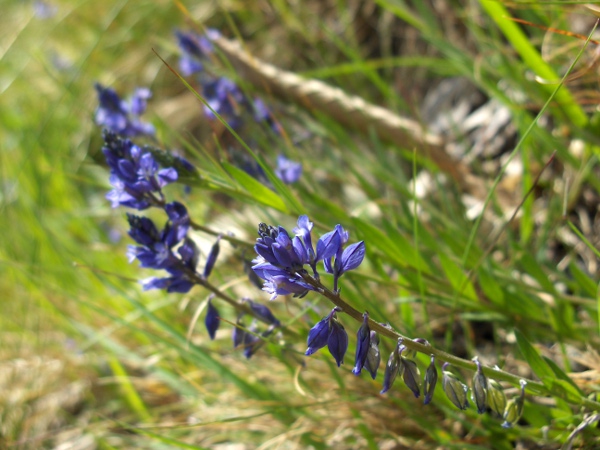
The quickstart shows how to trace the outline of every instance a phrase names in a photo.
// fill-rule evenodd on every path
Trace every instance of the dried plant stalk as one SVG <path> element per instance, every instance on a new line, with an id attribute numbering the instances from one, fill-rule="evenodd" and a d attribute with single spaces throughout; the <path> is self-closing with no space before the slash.
<path id="1" fill-rule="evenodd" d="M 439 136 L 426 132 L 421 124 L 413 120 L 402 117 L 387 109 L 368 103 L 359 97 L 346 94 L 343 90 L 331 86 L 319 80 L 306 79 L 296 74 L 282 70 L 255 57 L 245 51 L 239 43 L 220 37 L 214 43 L 244 79 L 267 93 L 283 100 L 295 102 L 308 109 L 326 113 L 340 123 L 353 129 L 366 133 L 373 129 L 381 139 L 407 149 L 416 148 L 420 156 L 424 156 L 433 162 L 456 182 L 462 191 L 480 199 L 484 198 L 487 191 L 485 182 L 471 173 L 468 166 L 450 156 L 445 150 L 444 140 Z"/>

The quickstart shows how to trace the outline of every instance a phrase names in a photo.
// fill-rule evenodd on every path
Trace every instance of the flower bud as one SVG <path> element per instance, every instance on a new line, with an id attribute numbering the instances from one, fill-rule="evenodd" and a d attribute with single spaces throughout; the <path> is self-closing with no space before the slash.
<path id="1" fill-rule="evenodd" d="M 415 398 L 419 398 L 420 394 L 420 372 L 418 368 L 416 363 L 412 360 L 402 357 L 404 369 L 402 374 L 404 382 L 408 388 L 412 391 L 415 396 Z"/>
<path id="2" fill-rule="evenodd" d="M 336 361 L 338 368 L 343 362 L 344 356 L 347 350 L 348 346 L 348 337 L 347 333 L 342 325 L 338 322 L 335 317 L 331 319 L 331 332 L 328 339 L 327 344 L 329 351 Z"/>
<path id="3" fill-rule="evenodd" d="M 210 275 L 218 257 L 220 249 L 219 243 L 221 238 L 219 234 L 215 243 L 212 247 L 208 255 L 204 270 L 203 275 L 206 279 Z"/>
<path id="4" fill-rule="evenodd" d="M 241 320 L 244 314 L 240 314 L 242 315 L 239 315 L 236 321 L 236 325 L 233 330 L 232 336 L 233 344 L 234 348 L 236 348 L 240 345 L 241 345 L 244 340 L 246 334 L 243 328 L 242 322 Z"/>
<path id="5" fill-rule="evenodd" d="M 205 326 L 207 330 L 211 340 L 214 340 L 217 329 L 218 330 L 220 323 L 220 316 L 217 310 L 213 305 L 211 300 L 208 301 L 207 312 L 205 318 Z"/>
<path id="6" fill-rule="evenodd" d="M 384 379 L 381 392 L 380 390 L 381 395 L 382 394 L 388 391 L 391 387 L 394 381 L 398 374 L 402 374 L 404 368 L 402 359 L 401 354 L 405 347 L 401 345 L 402 339 L 398 339 L 398 344 L 388 359 L 384 375 Z"/>
<path id="7" fill-rule="evenodd" d="M 376 377 L 379 365 L 380 365 L 381 357 L 379 349 L 379 339 L 378 334 L 374 331 L 370 331 L 370 338 L 369 347 L 366 360 L 364 366 L 369 372 L 374 380 Z"/>
<path id="8" fill-rule="evenodd" d="M 468 387 L 464 384 L 452 373 L 444 369 L 450 364 L 446 363 L 442 367 L 443 373 L 442 382 L 443 390 L 450 401 L 459 409 L 464 410 L 468 408 L 469 404 L 468 405 L 467 395 Z"/>
<path id="9" fill-rule="evenodd" d="M 369 317 L 367 311 L 363 315 L 363 323 L 359 329 L 357 333 L 357 344 L 355 358 L 355 366 L 352 371 L 356 376 L 360 375 L 362 369 L 365 365 L 370 347 L 370 338 L 371 334 L 368 322 Z"/>
<path id="10" fill-rule="evenodd" d="M 472 385 L 471 393 L 471 397 L 477 408 L 477 412 L 482 415 L 487 409 L 487 399 L 488 387 L 487 379 L 485 375 L 482 370 L 481 364 L 476 357 L 475 362 L 477 366 L 477 370 L 473 378 Z"/>
<path id="11" fill-rule="evenodd" d="M 431 361 L 426 371 L 423 384 L 424 400 L 424 405 L 429 404 L 433 397 L 438 377 L 438 373 L 436 368 L 434 355 L 431 355 Z"/>
<path id="12" fill-rule="evenodd" d="M 507 401 L 502 386 L 497 381 L 492 379 L 488 379 L 488 390 L 487 401 L 488 405 L 498 416 L 502 417 L 504 413 L 506 406 Z"/>
<path id="13" fill-rule="evenodd" d="M 527 384 L 525 380 L 520 380 L 521 390 L 519 396 L 508 401 L 503 415 L 504 421 L 501 426 L 504 428 L 509 428 L 520 419 L 523 411 L 525 396 L 525 388 L 526 384 Z"/>

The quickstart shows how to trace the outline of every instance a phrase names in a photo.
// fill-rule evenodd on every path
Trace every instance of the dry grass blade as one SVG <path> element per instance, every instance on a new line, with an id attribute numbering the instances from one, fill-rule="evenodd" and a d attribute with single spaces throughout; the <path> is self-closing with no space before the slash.
<path id="1" fill-rule="evenodd" d="M 486 184 L 483 180 L 473 175 L 465 164 L 452 158 L 445 150 L 445 143 L 441 137 L 425 132 L 421 124 L 413 120 L 402 117 L 387 109 L 367 103 L 360 97 L 348 95 L 343 91 L 318 80 L 304 78 L 296 74 L 282 70 L 247 53 L 239 43 L 223 38 L 218 38 L 214 42 L 242 77 L 247 81 L 270 94 L 285 100 L 298 103 L 310 110 L 314 110 L 327 114 L 342 124 L 351 128 L 366 133 L 373 129 L 381 139 L 395 144 L 403 148 L 417 148 L 419 155 L 427 158 L 455 180 L 462 190 L 479 199 L 485 196 Z"/>

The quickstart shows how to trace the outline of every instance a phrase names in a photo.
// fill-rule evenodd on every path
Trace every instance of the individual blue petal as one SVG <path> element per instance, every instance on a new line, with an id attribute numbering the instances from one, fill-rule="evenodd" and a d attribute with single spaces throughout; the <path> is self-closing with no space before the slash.
<path id="1" fill-rule="evenodd" d="M 324 260 L 328 260 L 336 255 L 341 244 L 341 239 L 339 234 L 337 230 L 334 230 L 325 234 L 318 240 L 317 245 L 317 254 L 316 261 Z"/>
<path id="2" fill-rule="evenodd" d="M 352 372 L 356 375 L 360 375 L 361 371 L 365 364 L 370 346 L 370 338 L 371 334 L 370 329 L 368 322 L 369 317 L 366 311 L 363 315 L 363 323 L 359 329 L 357 333 L 357 344 L 355 356 L 355 366 Z"/>
<path id="3" fill-rule="evenodd" d="M 270 324 L 275 324 L 279 325 L 280 321 L 275 317 L 269 308 L 261 304 L 255 302 L 247 298 L 246 301 L 254 313 L 265 320 Z"/>
<path id="4" fill-rule="evenodd" d="M 341 274 L 354 269 L 358 267 L 362 262 L 364 258 L 365 254 L 365 245 L 363 241 L 361 241 L 347 247 L 343 252 L 341 259 L 341 269 L 339 273 L 341 276 Z"/>
<path id="5" fill-rule="evenodd" d="M 289 273 L 285 270 L 273 265 L 273 264 L 266 262 L 262 262 L 251 267 L 255 274 L 264 280 L 268 280 L 275 276 L 284 276 L 289 277 Z"/>
<path id="6" fill-rule="evenodd" d="M 218 257 L 220 250 L 220 242 L 221 236 L 219 235 L 216 241 L 213 245 L 208 255 L 207 260 L 205 264 L 203 275 L 207 279 L 213 269 Z"/>
<path id="7" fill-rule="evenodd" d="M 396 348 L 390 355 L 387 362 L 386 367 L 384 374 L 384 378 L 382 388 L 380 392 L 382 394 L 386 392 L 391 388 L 393 383 L 397 376 L 400 372 L 401 366 L 401 358 Z"/>
<path id="8" fill-rule="evenodd" d="M 158 183 L 161 188 L 171 183 L 175 182 L 178 178 L 178 174 L 175 168 L 167 168 L 165 169 L 161 169 L 157 174 L 158 179 Z"/>
<path id="9" fill-rule="evenodd" d="M 306 215 L 301 215 L 298 219 L 297 224 L 298 226 L 292 231 L 303 240 L 305 248 L 308 254 L 309 262 L 312 263 L 315 261 L 316 257 L 315 252 L 313 248 L 311 237 L 311 232 L 313 228 L 313 224 Z"/>
<path id="10" fill-rule="evenodd" d="M 214 340 L 217 329 L 218 330 L 220 323 L 220 316 L 217 309 L 213 305 L 211 300 L 208 300 L 207 311 L 205 318 L 205 325 L 211 340 Z"/>
<path id="11" fill-rule="evenodd" d="M 298 162 L 293 161 L 287 158 L 283 155 L 279 155 L 277 158 L 277 166 L 275 170 L 275 173 L 278 178 L 286 184 L 291 184 L 297 182 L 300 178 L 302 174 L 302 164 Z"/>
<path id="12" fill-rule="evenodd" d="M 296 296 L 303 296 L 310 290 L 315 290 L 309 285 L 308 285 L 299 278 L 288 275 L 278 275 L 267 278 L 262 289 L 271 294 L 271 300 L 273 300 L 279 295 L 286 295 L 293 294 Z"/>
<path id="13" fill-rule="evenodd" d="M 336 361 L 338 368 L 343 362 L 344 356 L 347 350 L 348 346 L 348 337 L 347 333 L 342 325 L 333 317 L 331 320 L 331 331 L 328 338 L 327 344 L 329 351 Z"/>

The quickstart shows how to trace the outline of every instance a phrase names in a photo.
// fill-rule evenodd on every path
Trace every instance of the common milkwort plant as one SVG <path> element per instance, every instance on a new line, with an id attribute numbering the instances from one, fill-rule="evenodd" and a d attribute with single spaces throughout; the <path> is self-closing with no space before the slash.
<path id="1" fill-rule="evenodd" d="M 502 426 L 508 428 L 518 422 L 523 412 L 527 385 L 531 394 L 564 396 L 559 387 L 554 390 L 532 380 L 525 380 L 495 368 L 484 367 L 476 356 L 472 363 L 438 350 L 422 338 L 411 339 L 398 333 L 388 324 L 379 323 L 371 319 L 368 312 L 357 311 L 343 299 L 341 281 L 345 273 L 358 269 L 365 259 L 367 246 L 363 241 L 350 243 L 350 233 L 339 224 L 313 242 L 313 224 L 307 215 L 300 215 L 291 233 L 281 225 L 258 224 L 250 275 L 262 280 L 262 289 L 270 295 L 270 301 L 287 294 L 299 299 L 311 293 L 325 297 L 333 304 L 331 310 L 309 330 L 305 355 L 311 356 L 326 346 L 338 367 L 344 364 L 350 338 L 342 322 L 353 319 L 357 323 L 356 344 L 352 374 L 360 376 L 364 368 L 374 380 L 381 364 L 380 341 L 382 336 L 393 340 L 395 346 L 386 361 L 380 394 L 384 394 L 392 388 L 397 378 L 426 405 L 432 402 L 437 387 L 459 411 L 474 407 L 479 414 L 490 412 L 502 419 Z M 196 284 L 210 291 L 204 323 L 210 339 L 214 339 L 222 322 L 218 302 L 225 302 L 236 310 L 235 325 L 232 329 L 233 348 L 239 348 L 248 359 L 275 333 L 287 333 L 286 327 L 267 306 L 249 298 L 234 299 L 209 282 L 223 242 L 241 243 L 228 234 L 209 230 L 217 239 L 202 264 L 199 248 L 189 234 L 192 229 L 208 231 L 191 219 L 185 205 L 177 200 L 169 201 L 163 190 L 167 185 L 177 182 L 182 172 L 193 177 L 197 171 L 191 163 L 180 157 L 172 157 L 173 167 L 166 167 L 157 159 L 155 147 L 137 145 L 131 139 L 142 135 L 154 139 L 154 126 L 140 121 L 151 93 L 146 89 L 137 89 L 128 101 L 123 101 L 113 89 L 96 84 L 99 102 L 95 122 L 104 129 L 104 153 L 110 172 L 110 183 L 113 188 L 106 196 L 114 208 L 122 206 L 139 211 L 156 208 L 165 212 L 165 224 L 161 227 L 147 217 L 127 212 L 129 235 L 135 242 L 126 253 L 131 261 L 138 259 L 141 267 L 162 271 L 160 275 L 142 281 L 143 289 L 162 289 L 168 292 L 188 293 Z M 278 127 L 267 106 L 260 100 L 251 101 L 231 80 L 212 76 L 207 70 L 213 50 L 211 40 L 219 34 L 211 30 L 207 36 L 178 32 L 177 37 L 181 49 L 180 70 L 186 76 L 196 75 L 209 108 L 204 109 L 205 118 L 212 120 L 217 116 L 234 128 L 242 127 L 245 112 L 252 112 L 257 121 L 266 123 L 277 132 Z M 286 183 L 296 182 L 302 171 L 302 166 L 280 155 L 275 173 Z M 469 387 L 452 369 L 452 365 L 475 372 Z M 519 387 L 519 393 L 508 401 L 499 380 Z M 416 353 L 427 354 L 430 363 L 421 372 Z M 578 403 L 596 408 L 596 402 L 581 398 Z M 331 275 L 331 287 L 323 283 L 322 273 Z"/>

